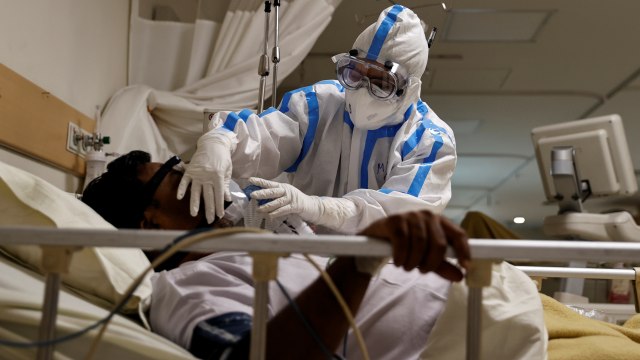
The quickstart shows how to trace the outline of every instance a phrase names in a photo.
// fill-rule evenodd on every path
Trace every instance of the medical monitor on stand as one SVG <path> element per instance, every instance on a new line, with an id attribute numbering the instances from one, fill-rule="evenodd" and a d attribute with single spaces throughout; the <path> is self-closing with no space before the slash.
<path id="1" fill-rule="evenodd" d="M 639 232 L 630 214 L 626 212 L 607 214 L 589 214 L 584 212 L 583 203 L 590 197 L 598 197 L 634 194 L 637 190 L 637 183 L 621 117 L 616 114 L 556 124 L 536 128 L 532 130 L 532 138 L 547 200 L 558 203 L 559 207 L 558 215 L 545 218 L 544 230 L 548 235 L 559 236 L 573 236 L 586 240 L 611 240 L 640 241 Z M 630 240 L 629 236 L 636 237 Z"/>
<path id="2" fill-rule="evenodd" d="M 624 195 L 631 195 L 637 191 L 637 184 L 621 118 L 617 114 L 568 122 L 539 127 L 532 130 L 532 139 L 547 201 L 557 202 L 559 207 L 558 215 L 544 217 L 543 231 L 548 235 L 568 239 L 611 241 L 640 241 L 640 228 L 629 213 L 624 211 L 606 214 L 592 214 L 584 211 L 583 202 L 590 197 L 598 197 Z M 583 296 L 584 279 L 573 278 L 563 280 L 560 291 L 553 295 L 560 301 L 575 301 L 575 295 Z M 586 262 L 570 262 L 569 267 L 586 267 Z"/>

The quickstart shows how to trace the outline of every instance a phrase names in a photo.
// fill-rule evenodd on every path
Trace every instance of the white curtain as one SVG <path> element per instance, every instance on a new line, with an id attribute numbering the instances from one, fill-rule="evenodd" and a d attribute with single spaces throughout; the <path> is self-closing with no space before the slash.
<path id="1" fill-rule="evenodd" d="M 104 111 L 100 125 L 102 133 L 111 137 L 110 151 L 122 153 L 137 149 L 150 152 L 154 160 L 162 161 L 175 153 L 189 159 L 202 132 L 204 108 L 231 110 L 257 107 L 259 82 L 258 63 L 263 47 L 265 14 L 263 0 L 132 0 L 129 63 L 129 86 L 114 94 Z M 282 0 L 280 8 L 280 60 L 278 71 L 279 82 L 292 72 L 302 61 L 331 19 L 332 14 L 341 0 Z M 269 57 L 273 46 L 274 18 L 273 11 L 270 22 Z M 267 98 L 271 95 L 272 77 L 267 78 Z"/>

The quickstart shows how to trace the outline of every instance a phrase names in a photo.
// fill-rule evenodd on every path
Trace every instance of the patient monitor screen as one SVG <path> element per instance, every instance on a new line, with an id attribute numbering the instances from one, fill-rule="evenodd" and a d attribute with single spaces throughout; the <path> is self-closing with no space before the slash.
<path id="1" fill-rule="evenodd" d="M 617 114 L 556 124 L 536 128 L 532 130 L 532 137 L 546 198 L 551 201 L 555 200 L 556 191 L 551 173 L 551 156 L 553 148 L 573 148 L 575 172 L 579 181 L 588 181 L 593 196 L 621 195 L 629 195 L 637 192 L 637 184 L 621 118 Z"/>

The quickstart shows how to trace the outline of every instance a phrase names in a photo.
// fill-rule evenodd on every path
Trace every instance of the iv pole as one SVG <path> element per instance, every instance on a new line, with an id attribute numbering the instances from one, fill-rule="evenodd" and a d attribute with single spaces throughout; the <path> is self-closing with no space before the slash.
<path id="1" fill-rule="evenodd" d="M 277 82 L 278 64 L 280 60 L 279 37 L 279 14 L 280 0 L 274 0 L 275 20 L 275 25 L 274 46 L 272 50 L 273 74 L 272 97 L 272 105 L 274 108 L 278 105 L 276 104 L 277 98 Z"/>
<path id="2" fill-rule="evenodd" d="M 260 57 L 258 72 L 260 76 L 259 92 L 258 107 L 258 113 L 262 113 L 264 108 L 264 103 L 266 83 L 266 78 L 269 74 L 269 59 L 267 54 L 268 48 L 269 20 L 271 9 L 271 1 L 265 1 L 265 27 L 264 40 L 263 53 Z"/>

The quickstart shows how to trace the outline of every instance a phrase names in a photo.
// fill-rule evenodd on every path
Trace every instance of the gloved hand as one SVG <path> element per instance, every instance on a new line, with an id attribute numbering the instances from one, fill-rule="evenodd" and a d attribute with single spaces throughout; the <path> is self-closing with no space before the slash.
<path id="1" fill-rule="evenodd" d="M 248 180 L 252 184 L 263 188 L 255 191 L 250 195 L 257 200 L 264 200 L 271 199 L 271 201 L 259 207 L 258 211 L 267 213 L 272 217 L 278 217 L 294 213 L 298 214 L 304 220 L 315 224 L 327 226 L 335 229 L 339 229 L 346 219 L 357 214 L 357 209 L 355 205 L 351 200 L 340 198 L 310 196 L 305 194 L 292 185 L 253 177 Z"/>
<path id="2" fill-rule="evenodd" d="M 220 219 L 224 214 L 224 201 L 231 201 L 229 186 L 232 170 L 231 154 L 235 145 L 232 139 L 222 134 L 210 131 L 198 139 L 197 149 L 189 163 L 185 165 L 185 172 L 178 187 L 177 198 L 182 200 L 190 183 L 191 184 L 190 207 L 191 216 L 197 216 L 200 206 L 200 197 L 203 196 L 206 219 L 208 223 L 212 223 L 217 215 Z"/>

